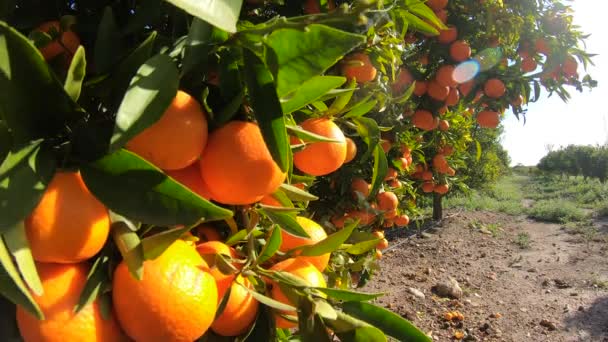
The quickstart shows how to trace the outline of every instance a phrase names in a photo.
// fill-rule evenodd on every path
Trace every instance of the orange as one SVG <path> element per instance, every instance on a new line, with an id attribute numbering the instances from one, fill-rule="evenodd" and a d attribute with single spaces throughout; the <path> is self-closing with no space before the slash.
<path id="1" fill-rule="evenodd" d="M 494 78 L 487 80 L 485 84 L 484 85 L 484 91 L 485 95 L 491 98 L 499 98 L 503 96 L 506 91 L 506 89 L 504 84 L 501 80 Z"/>
<path id="2" fill-rule="evenodd" d="M 425 66 L 429 64 L 429 58 L 428 54 L 424 54 L 424 55 L 420 57 L 419 62 L 421 65 Z"/>
<path id="3" fill-rule="evenodd" d="M 346 157 L 344 163 L 348 163 L 354 159 L 356 155 L 357 151 L 357 147 L 354 141 L 347 137 L 345 138 L 346 142 Z"/>
<path id="4" fill-rule="evenodd" d="M 354 53 L 344 59 L 341 69 L 342 75 L 349 79 L 355 79 L 359 83 L 364 83 L 372 81 L 375 79 L 377 72 L 376 68 L 373 65 L 368 55 L 364 53 Z"/>
<path id="5" fill-rule="evenodd" d="M 568 77 L 573 77 L 577 75 L 578 64 L 576 60 L 573 56 L 569 55 L 565 58 L 565 59 L 562 65 L 562 70 L 565 76 Z"/>
<path id="6" fill-rule="evenodd" d="M 443 154 L 436 154 L 433 158 L 433 167 L 437 169 L 442 169 L 448 166 L 448 163 Z"/>
<path id="7" fill-rule="evenodd" d="M 382 252 L 380 250 L 376 250 L 374 256 L 375 254 L 375 258 L 377 259 L 381 259 L 382 257 Z"/>
<path id="8" fill-rule="evenodd" d="M 452 65 L 442 65 L 437 71 L 436 76 L 436 80 L 441 86 L 450 87 L 455 87 L 459 84 L 453 79 L 454 71 L 455 67 Z"/>
<path id="9" fill-rule="evenodd" d="M 167 171 L 166 174 L 192 191 L 202 197 L 206 199 L 211 199 L 211 195 L 206 184 L 205 184 L 201 175 L 200 168 L 198 164 L 193 164 L 183 169 L 177 170 Z"/>
<path id="10" fill-rule="evenodd" d="M 376 198 L 376 199 L 378 203 L 378 209 L 382 211 L 389 212 L 396 209 L 399 203 L 398 198 L 395 194 L 395 193 L 388 191 L 380 193 L 379 193 Z"/>
<path id="11" fill-rule="evenodd" d="M 422 188 L 423 192 L 428 193 L 433 192 L 434 190 L 434 186 L 435 186 L 433 182 L 431 181 L 427 181 L 422 184 Z"/>
<path id="12" fill-rule="evenodd" d="M 481 128 L 496 128 L 498 125 L 500 121 L 499 114 L 498 112 L 485 110 L 480 112 L 477 115 L 477 122 Z"/>
<path id="13" fill-rule="evenodd" d="M 207 142 L 208 134 L 208 126 L 206 117 L 199 103 L 191 95 L 179 90 L 172 102 L 158 121 L 127 142 L 126 148 L 142 157 L 163 170 L 176 170 L 186 168 L 197 160 L 203 151 Z"/>
<path id="14" fill-rule="evenodd" d="M 307 14 L 317 14 L 321 13 L 321 11 L 320 4 L 318 0 L 306 0 L 304 4 L 304 12 Z"/>
<path id="15" fill-rule="evenodd" d="M 81 177 L 80 173 L 70 172 L 57 172 L 52 179 L 37 206 L 25 221 L 26 233 L 34 259 L 41 262 L 68 263 L 76 263 L 90 258 L 99 252 L 107 240 L 110 227 L 110 221 L 107 208 L 89 192 Z"/>
<path id="16" fill-rule="evenodd" d="M 439 130 L 442 131 L 446 131 L 448 130 L 450 126 L 448 121 L 446 120 L 440 120 L 439 123 Z"/>
<path id="17" fill-rule="evenodd" d="M 402 183 L 398 180 L 396 179 L 392 179 L 388 181 L 388 185 L 392 188 L 398 189 L 402 187 Z"/>
<path id="18" fill-rule="evenodd" d="M 221 271 L 216 268 L 216 256 L 220 254 L 227 258 L 234 259 L 239 258 L 235 249 L 219 241 L 206 241 L 208 242 L 201 243 L 196 246 L 196 250 L 203 259 L 208 267 L 210 267 L 210 272 L 216 279 L 220 275 L 222 275 Z M 233 261 L 232 265 L 238 269 L 241 269 L 241 264 Z"/>
<path id="19" fill-rule="evenodd" d="M 393 93 L 400 93 L 406 90 L 414 81 L 414 79 L 412 75 L 409 70 L 405 68 L 401 68 L 398 73 L 395 81 L 391 86 Z"/>
<path id="20" fill-rule="evenodd" d="M 195 228 L 195 234 L 200 240 L 204 242 L 209 241 L 219 241 L 223 239 L 221 233 L 215 227 L 205 224 L 201 224 Z"/>
<path id="21" fill-rule="evenodd" d="M 428 0 L 426 3 L 427 7 L 428 6 L 435 11 L 438 11 L 445 8 L 447 6 L 448 2 L 448 0 Z"/>
<path id="22" fill-rule="evenodd" d="M 543 54 L 547 56 L 551 54 L 551 48 L 546 40 L 542 38 L 538 38 L 535 42 L 535 49 L 537 53 Z"/>
<path id="23" fill-rule="evenodd" d="M 45 317 L 45 320 L 39 320 L 20 306 L 17 306 L 16 317 L 21 336 L 25 342 L 44 341 L 48 342 L 81 341 L 105 341 L 110 342 L 127 340 L 121 331 L 113 316 L 109 317 L 106 321 L 102 316 L 99 301 L 95 300 L 83 308 L 76 314 L 73 309 L 79 302 L 81 293 L 86 283 L 89 267 L 84 263 L 67 264 L 37 263 L 36 266 L 44 292 L 41 296 L 32 295 Z"/>
<path id="24" fill-rule="evenodd" d="M 441 30 L 439 36 L 437 37 L 439 42 L 443 44 L 449 44 L 456 40 L 458 35 L 458 31 L 456 27 L 452 26 L 448 26 L 448 30 Z"/>
<path id="25" fill-rule="evenodd" d="M 414 92 L 413 90 L 414 95 L 418 96 L 422 96 L 426 93 L 427 89 L 427 82 L 425 81 L 416 81 L 414 88 Z"/>
<path id="26" fill-rule="evenodd" d="M 247 332 L 256 319 L 259 305 L 258 301 L 242 286 L 252 289 L 252 284 L 245 278 L 240 275 L 236 277 L 233 275 L 229 275 L 216 278 L 216 282 L 218 290 L 218 307 L 227 291 L 230 287 L 230 294 L 223 311 L 214 321 L 210 328 L 217 334 L 223 336 L 236 336 Z"/>
<path id="27" fill-rule="evenodd" d="M 449 93 L 451 87 L 442 85 L 438 82 L 439 81 L 433 80 L 428 83 L 427 90 L 428 95 L 432 98 L 438 101 L 445 101 Z"/>
<path id="28" fill-rule="evenodd" d="M 360 178 L 353 178 L 351 185 L 351 189 L 354 195 L 354 192 L 358 192 L 365 197 L 369 196 L 370 188 L 370 184 L 369 184 L 364 180 Z"/>
<path id="29" fill-rule="evenodd" d="M 448 167 L 447 170 L 446 174 L 450 176 L 454 176 L 456 174 L 456 170 L 451 167 Z"/>
<path id="30" fill-rule="evenodd" d="M 269 270 L 276 271 L 287 272 L 302 279 L 307 284 L 312 287 L 326 287 L 327 285 L 322 273 L 310 263 L 308 261 L 296 258 L 290 258 L 276 264 Z M 293 303 L 282 291 L 278 283 L 271 282 L 272 288 L 270 293 L 272 298 L 280 302 L 297 307 L 297 302 Z M 276 314 L 275 316 L 277 328 L 292 328 L 297 326 L 297 324 L 283 318 L 278 314 L 297 316 L 296 312 L 283 311 Z"/>
<path id="31" fill-rule="evenodd" d="M 439 194 L 443 194 L 442 195 L 447 193 L 449 189 L 449 186 L 446 184 L 438 184 L 434 186 L 434 190 L 433 191 Z"/>
<path id="32" fill-rule="evenodd" d="M 380 142 L 381 147 L 383 150 L 385 154 L 389 152 L 392 147 L 392 146 L 391 142 L 387 140 L 381 139 Z"/>
<path id="33" fill-rule="evenodd" d="M 472 89 L 474 85 L 474 81 L 472 80 L 470 80 L 460 84 L 458 88 L 461 94 L 466 97 L 467 96 L 468 96 Z"/>
<path id="34" fill-rule="evenodd" d="M 280 207 L 284 206 L 272 195 L 271 194 L 264 196 L 259 202 L 262 204 L 270 206 Z"/>
<path id="35" fill-rule="evenodd" d="M 522 72 L 527 73 L 534 71 L 537 69 L 537 62 L 531 57 L 527 57 L 523 59 L 522 58 L 521 67 Z"/>
<path id="36" fill-rule="evenodd" d="M 388 180 L 396 178 L 398 175 L 398 174 L 397 170 L 391 167 L 388 168 L 385 178 L 384 179 L 384 180 Z"/>
<path id="37" fill-rule="evenodd" d="M 403 215 L 397 216 L 394 220 L 395 224 L 398 226 L 406 226 L 409 224 L 410 220 L 409 216 L 405 214 L 401 214 Z"/>
<path id="38" fill-rule="evenodd" d="M 423 180 L 429 181 L 433 179 L 433 173 L 430 171 L 423 171 L 421 174 L 422 181 Z"/>
<path id="39" fill-rule="evenodd" d="M 401 158 L 397 158 L 395 161 L 395 164 L 402 170 L 404 170 L 408 168 L 410 164 L 410 162 L 408 158 L 402 157 Z M 410 157 L 411 159 L 411 156 Z"/>
<path id="40" fill-rule="evenodd" d="M 326 118 L 311 118 L 299 124 L 305 130 L 337 141 L 339 142 L 316 142 L 308 144 L 304 149 L 298 152 L 294 153 L 293 160 L 295 166 L 302 172 L 315 176 L 322 176 L 334 172 L 342 166 L 347 156 L 347 145 L 344 134 L 338 126 L 332 121 Z M 291 137 L 291 144 L 297 144 L 301 142 L 297 137 Z"/>
<path id="41" fill-rule="evenodd" d="M 447 10 L 443 9 L 441 9 L 436 11 L 435 10 L 435 14 L 441 22 L 445 24 L 447 22 L 448 14 Z"/>
<path id="42" fill-rule="evenodd" d="M 453 154 L 454 152 L 454 147 L 450 145 L 446 145 L 442 147 L 441 152 L 444 156 L 449 156 Z"/>
<path id="43" fill-rule="evenodd" d="M 382 250 L 386 249 L 387 248 L 389 244 L 387 240 L 387 239 L 383 238 L 385 239 L 380 240 L 376 246 L 377 249 Z"/>
<path id="44" fill-rule="evenodd" d="M 451 57 L 454 61 L 461 62 L 469 59 L 472 53 L 471 48 L 468 43 L 462 40 L 457 40 L 451 44 L 449 53 Z"/>
<path id="45" fill-rule="evenodd" d="M 298 237 L 289 233 L 284 230 L 281 230 L 282 242 L 279 251 L 284 252 L 284 253 L 292 249 L 302 246 L 313 245 L 327 238 L 327 235 L 323 227 L 309 219 L 298 215 L 295 219 L 309 236 L 309 238 Z M 319 256 L 299 256 L 296 258 L 309 262 L 322 272 L 327 266 L 330 256 L 330 252 Z M 296 255 L 300 253 L 297 251 Z"/>
<path id="46" fill-rule="evenodd" d="M 266 195 L 273 193 L 283 182 L 286 176 L 274 161 L 265 143 L 259 128 L 255 123 L 242 121 L 232 121 L 210 133 L 208 144 L 200 160 L 200 168 L 203 180 L 207 185 L 213 199 L 218 202 L 225 204 L 235 204 L 239 205 L 255 203 Z"/>
<path id="47" fill-rule="evenodd" d="M 210 327 L 214 319 L 218 298 L 217 287 L 213 276 L 205 270 L 207 266 L 205 262 L 193 247 L 181 240 L 177 240 L 160 256 L 154 260 L 148 260 L 143 262 L 143 279 L 139 281 L 131 275 L 125 262 L 121 262 L 114 271 L 112 296 L 117 319 L 129 337 L 137 341 L 194 341 L 204 334 Z"/>
<path id="48" fill-rule="evenodd" d="M 454 106 L 458 104 L 460 99 L 460 94 L 458 89 L 456 88 L 451 88 L 449 92 L 445 102 L 446 104 L 446 106 Z"/>
<path id="49" fill-rule="evenodd" d="M 376 218 L 376 216 L 371 212 L 369 212 L 361 210 L 352 210 L 354 211 L 347 212 L 345 216 L 346 216 L 345 221 L 349 219 L 354 220 L 359 220 L 359 225 L 363 226 L 368 225 L 373 222 Z"/>
<path id="50" fill-rule="evenodd" d="M 380 230 L 376 230 L 378 231 L 374 231 L 372 234 L 375 238 L 382 239 L 384 239 L 385 238 L 384 231 Z"/>
<path id="51" fill-rule="evenodd" d="M 46 61 L 48 61 L 62 54 L 66 53 L 65 65 L 68 67 L 73 56 L 80 44 L 80 40 L 77 34 L 70 30 L 61 32 L 60 21 L 49 21 L 38 26 L 35 30 L 50 34 L 53 40 L 39 49 Z M 57 37 L 53 37 L 53 33 L 59 34 Z"/>
<path id="52" fill-rule="evenodd" d="M 430 112 L 426 110 L 419 109 L 421 110 L 416 110 L 412 118 L 412 124 L 416 127 L 426 131 L 431 130 L 434 128 L 434 118 L 431 112 Z"/>
<path id="53" fill-rule="evenodd" d="M 383 224 L 383 227 L 388 228 L 392 228 L 394 225 L 394 223 L 392 219 L 386 219 Z"/>
<path id="54" fill-rule="evenodd" d="M 519 107 L 523 104 L 524 100 L 523 96 L 522 95 L 518 95 L 515 99 L 512 100 L 511 104 L 515 107 Z"/>

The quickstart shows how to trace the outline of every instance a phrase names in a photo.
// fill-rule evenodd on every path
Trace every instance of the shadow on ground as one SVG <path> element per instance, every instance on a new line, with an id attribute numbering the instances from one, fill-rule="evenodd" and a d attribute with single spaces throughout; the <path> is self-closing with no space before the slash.
<path id="1" fill-rule="evenodd" d="M 608 337 L 606 337 L 608 333 L 608 297 L 602 297 L 597 299 L 590 305 L 579 310 L 572 316 L 565 319 L 564 324 L 568 330 L 577 332 L 581 341 L 608 341 Z"/>

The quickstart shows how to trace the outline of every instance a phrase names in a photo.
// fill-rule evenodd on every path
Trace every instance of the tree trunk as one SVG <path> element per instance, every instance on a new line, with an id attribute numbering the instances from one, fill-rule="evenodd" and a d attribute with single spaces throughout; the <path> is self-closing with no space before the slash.
<path id="1" fill-rule="evenodd" d="M 443 196 L 437 193 L 433 193 L 433 220 L 438 221 L 442 220 L 443 216 L 442 199 Z"/>

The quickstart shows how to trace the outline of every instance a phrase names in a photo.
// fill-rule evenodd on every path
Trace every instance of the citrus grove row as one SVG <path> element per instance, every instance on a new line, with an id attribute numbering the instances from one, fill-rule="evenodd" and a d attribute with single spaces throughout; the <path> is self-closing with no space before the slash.
<path id="1" fill-rule="evenodd" d="M 300 1 L 88 0 L 53 1 L 9 0 L 0 9 L 0 287 L 2 317 L 9 317 L 0 334 L 1 340 L 48 341 L 387 341 L 387 335 L 401 341 L 428 341 L 432 338 L 398 315 L 369 302 L 383 294 L 355 292 L 372 277 L 388 244 L 383 230 L 409 227 L 411 217 L 420 218 L 419 205 L 431 197 L 436 204 L 453 189 L 464 189 L 495 172 L 500 121 L 508 110 L 521 117 L 528 102 L 538 100 L 543 90 L 567 100 L 569 87 L 580 91 L 597 83 L 583 71 L 592 56 L 580 48 L 585 37 L 572 22 L 572 9 L 558 0 L 519 1 L 499 0 Z"/>

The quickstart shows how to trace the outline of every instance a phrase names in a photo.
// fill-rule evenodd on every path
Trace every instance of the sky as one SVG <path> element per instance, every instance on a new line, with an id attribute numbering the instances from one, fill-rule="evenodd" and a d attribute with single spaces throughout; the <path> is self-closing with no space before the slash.
<path id="1" fill-rule="evenodd" d="M 506 118 L 503 122 L 506 131 L 502 139 L 502 145 L 509 153 L 513 164 L 534 165 L 547 153 L 547 146 L 551 145 L 556 148 L 570 144 L 585 145 L 603 144 L 608 142 L 608 78 L 608 44 L 603 33 L 606 23 L 602 21 L 603 11 L 598 10 L 598 0 L 576 0 L 571 2 L 575 11 L 574 18 L 574 23 L 582 27 L 582 31 L 592 35 L 586 40 L 587 52 L 597 54 L 593 59 L 595 66 L 590 66 L 587 71 L 598 83 L 598 87 L 591 90 L 585 89 L 582 94 L 571 87 L 567 87 L 572 97 L 568 103 L 564 103 L 556 94 L 549 98 L 545 94 L 535 103 L 529 103 L 525 126 L 523 120 L 519 120 L 510 112 L 506 112 Z M 579 73 L 582 77 L 585 73 L 583 67 L 579 62 Z"/>

